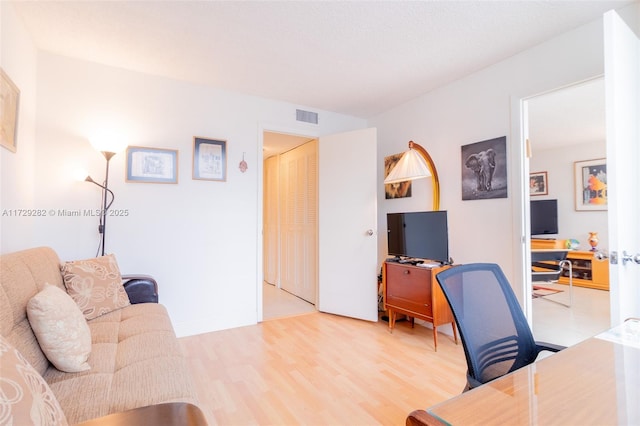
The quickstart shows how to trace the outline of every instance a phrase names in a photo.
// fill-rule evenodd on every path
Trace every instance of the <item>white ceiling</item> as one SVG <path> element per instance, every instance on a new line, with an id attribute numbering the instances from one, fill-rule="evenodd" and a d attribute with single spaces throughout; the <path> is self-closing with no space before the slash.
<path id="1" fill-rule="evenodd" d="M 534 156 L 536 151 L 550 149 L 554 147 L 606 141 L 605 98 L 604 78 L 596 79 L 566 87 L 528 100 L 529 138 Z"/>
<path id="2" fill-rule="evenodd" d="M 559 34 L 599 18 L 606 11 L 633 2 L 608 0 L 578 1 L 324 1 L 87 1 L 11 1 L 40 50 L 156 75 L 218 87 L 223 89 L 295 103 L 311 109 L 321 109 L 367 118 L 508 57 Z"/>

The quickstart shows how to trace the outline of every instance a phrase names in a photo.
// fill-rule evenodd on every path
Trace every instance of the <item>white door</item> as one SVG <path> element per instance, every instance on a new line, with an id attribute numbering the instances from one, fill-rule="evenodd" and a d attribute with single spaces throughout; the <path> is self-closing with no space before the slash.
<path id="1" fill-rule="evenodd" d="M 366 129 L 331 136 L 321 137 L 319 143 L 319 290 L 318 309 L 324 312 L 372 321 L 377 321 L 377 219 L 377 196 L 376 185 L 381 184 L 377 182 L 377 129 Z"/>
<path id="2" fill-rule="evenodd" d="M 639 129 L 640 105 L 640 40 L 614 10 L 604 14 L 606 115 L 607 133 L 607 162 L 609 209 L 610 278 L 611 322 L 613 327 L 631 316 L 640 317 L 640 265 L 633 260 L 623 261 L 624 252 L 631 256 L 640 256 L 640 166 L 640 133 Z"/>

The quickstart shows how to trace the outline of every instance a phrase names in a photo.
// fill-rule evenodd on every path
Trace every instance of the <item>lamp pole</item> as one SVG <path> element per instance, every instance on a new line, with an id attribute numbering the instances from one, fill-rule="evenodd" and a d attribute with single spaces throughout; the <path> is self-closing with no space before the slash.
<path id="1" fill-rule="evenodd" d="M 107 202 L 107 192 L 111 192 L 113 194 L 108 188 L 109 166 L 111 158 L 116 154 L 108 151 L 101 151 L 106 160 L 106 165 L 105 178 L 103 188 L 103 200 L 101 212 L 101 218 L 99 228 L 99 232 L 101 235 L 101 255 L 104 256 L 105 254 L 106 222 L 107 215 L 107 211 L 110 206 Z"/>
<path id="2" fill-rule="evenodd" d="M 412 141 L 409 141 L 409 148 L 415 150 L 422 155 L 425 160 L 428 167 L 431 173 L 432 181 L 433 205 L 433 211 L 439 211 L 440 193 L 440 186 L 439 179 L 435 165 L 430 155 L 421 145 L 416 143 Z"/>

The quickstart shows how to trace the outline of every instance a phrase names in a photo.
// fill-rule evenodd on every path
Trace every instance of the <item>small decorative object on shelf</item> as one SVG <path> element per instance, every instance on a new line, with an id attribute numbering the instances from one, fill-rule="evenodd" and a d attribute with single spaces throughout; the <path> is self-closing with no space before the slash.
<path id="1" fill-rule="evenodd" d="M 597 232 L 589 232 L 589 236 L 588 241 L 592 248 L 591 249 L 592 251 L 596 251 L 597 249 L 597 245 L 599 241 Z"/>
<path id="2" fill-rule="evenodd" d="M 579 247 L 579 241 L 575 239 L 567 239 L 565 242 L 565 247 L 570 250 L 577 250 Z"/>

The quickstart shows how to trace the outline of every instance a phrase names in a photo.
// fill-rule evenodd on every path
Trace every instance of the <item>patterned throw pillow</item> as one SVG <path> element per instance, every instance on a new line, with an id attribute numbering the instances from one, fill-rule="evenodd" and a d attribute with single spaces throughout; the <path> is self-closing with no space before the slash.
<path id="1" fill-rule="evenodd" d="M 91 336 L 89 327 L 79 308 L 65 291 L 56 286 L 45 284 L 44 288 L 27 302 L 27 312 L 28 320 L 42 350 L 50 362 L 59 370 L 67 372 L 77 372 L 89 370 L 90 366 L 87 361 L 91 352 Z"/>
<path id="2" fill-rule="evenodd" d="M 87 320 L 90 320 L 123 307 L 130 305 L 129 297 L 124 289 L 120 272 L 114 254 L 85 260 L 67 262 L 61 268 L 64 281 L 68 294 L 75 300 Z"/>
<path id="3" fill-rule="evenodd" d="M 0 335 L 0 396 L 0 425 L 7 425 L 68 425 L 66 418 L 57 400 L 47 383 L 18 351 Z"/>

